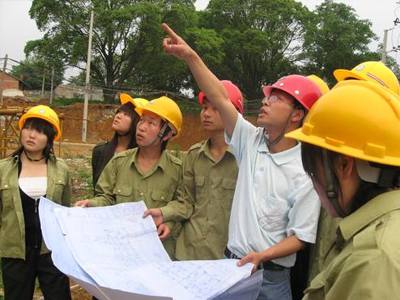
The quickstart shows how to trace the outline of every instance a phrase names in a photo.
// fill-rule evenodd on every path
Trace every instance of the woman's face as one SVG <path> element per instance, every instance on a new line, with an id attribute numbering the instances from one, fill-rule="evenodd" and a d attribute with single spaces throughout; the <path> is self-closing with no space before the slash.
<path id="1" fill-rule="evenodd" d="M 354 196 L 360 185 L 360 179 L 357 173 L 354 159 L 346 156 L 340 155 L 332 162 L 333 171 L 337 179 L 335 190 L 338 203 L 343 211 L 346 213 L 350 213 L 350 207 Z M 316 163 L 316 174 L 312 176 L 314 187 L 320 199 L 322 205 L 332 217 L 339 217 L 339 215 L 332 203 L 327 194 L 327 182 L 324 168 L 330 168 L 327 166 L 323 166 L 322 162 Z M 335 178 L 330 178 L 330 181 L 334 182 Z M 327 171 L 328 177 L 331 172 Z"/>
<path id="2" fill-rule="evenodd" d="M 116 113 L 116 114 L 113 120 L 112 127 L 113 130 L 122 135 L 123 135 L 129 132 L 130 128 L 131 130 L 132 120 L 131 115 L 124 111 L 120 110 Z"/>
<path id="3" fill-rule="evenodd" d="M 48 138 L 45 133 L 40 131 L 36 129 L 34 129 L 29 125 L 22 129 L 21 134 L 21 143 L 25 150 L 29 152 L 35 153 L 36 152 L 43 152 L 47 144 Z"/>
<path id="4" fill-rule="evenodd" d="M 313 181 L 314 187 L 318 195 L 321 202 L 322 207 L 328 212 L 328 214 L 335 218 L 339 216 L 337 212 L 332 203 L 328 197 L 326 193 L 326 189 L 323 184 L 313 179 Z"/>

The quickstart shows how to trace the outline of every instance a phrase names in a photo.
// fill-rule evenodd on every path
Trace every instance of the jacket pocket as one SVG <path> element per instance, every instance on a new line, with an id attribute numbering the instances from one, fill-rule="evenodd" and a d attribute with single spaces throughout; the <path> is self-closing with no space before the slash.
<path id="1" fill-rule="evenodd" d="M 267 197 L 263 198 L 260 202 L 260 209 L 258 213 L 259 215 L 259 222 L 261 226 L 265 231 L 270 232 L 280 232 L 285 231 L 287 225 L 288 219 L 288 212 L 290 208 L 287 201 L 268 195 Z"/>
<path id="2" fill-rule="evenodd" d="M 62 198 L 64 191 L 66 183 L 65 178 L 61 177 L 55 180 L 55 183 L 53 195 L 51 200 L 54 202 L 59 203 L 61 203 L 62 202 Z"/>
<path id="3" fill-rule="evenodd" d="M 203 193 L 204 193 L 205 177 L 206 176 L 202 176 L 198 175 L 200 176 L 196 176 L 194 180 L 195 185 L 195 189 L 196 201 L 200 200 L 198 199 L 202 199 L 205 197 L 202 197 Z M 199 202 L 198 204 L 200 204 Z"/>
<path id="4" fill-rule="evenodd" d="M 153 202 L 154 200 L 155 207 L 161 207 L 166 205 L 172 198 L 174 193 L 163 190 L 153 190 L 151 193 L 151 198 Z"/>
<path id="5" fill-rule="evenodd" d="M 123 203 L 130 202 L 134 202 L 134 200 L 132 196 L 132 190 L 130 187 L 126 186 L 116 186 L 113 191 L 114 196 L 115 194 L 116 199 L 116 203 Z"/>
<path id="6" fill-rule="evenodd" d="M 8 182 L 4 182 L 0 187 L 1 203 L 1 207 L 2 209 L 9 208 L 13 208 L 14 210 L 14 204 L 13 200 L 12 191 Z"/>
<path id="7" fill-rule="evenodd" d="M 236 185 L 236 179 L 227 178 L 223 178 L 221 185 L 223 194 L 221 198 L 222 206 L 230 212 L 232 204 L 233 198 L 234 193 Z"/>

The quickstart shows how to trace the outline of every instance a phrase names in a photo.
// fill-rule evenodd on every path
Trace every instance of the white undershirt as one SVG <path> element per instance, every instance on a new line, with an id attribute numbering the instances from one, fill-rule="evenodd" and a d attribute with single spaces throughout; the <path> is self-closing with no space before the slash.
<path id="1" fill-rule="evenodd" d="M 30 197 L 34 199 L 37 199 L 41 197 L 46 195 L 47 187 L 47 177 L 25 177 L 23 178 L 19 178 L 18 181 L 19 182 L 19 186 L 24 193 Z"/>

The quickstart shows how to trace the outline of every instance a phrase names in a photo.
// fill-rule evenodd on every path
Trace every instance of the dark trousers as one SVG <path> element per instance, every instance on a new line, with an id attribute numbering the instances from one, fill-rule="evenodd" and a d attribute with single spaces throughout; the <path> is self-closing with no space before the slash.
<path id="1" fill-rule="evenodd" d="M 303 291 L 307 288 L 308 275 L 309 271 L 309 263 L 310 247 L 308 243 L 305 248 L 297 252 L 297 256 L 295 265 L 291 268 L 291 284 L 293 300 L 301 300 L 304 295 Z"/>
<path id="2" fill-rule="evenodd" d="M 5 300 L 32 300 L 35 287 L 35 281 L 37 277 L 45 300 L 71 300 L 71 297 L 68 277 L 59 271 L 53 264 L 50 253 L 41 255 L 39 249 L 27 248 L 26 255 L 26 260 L 9 258 L 2 258 L 2 273 L 4 289 Z"/>

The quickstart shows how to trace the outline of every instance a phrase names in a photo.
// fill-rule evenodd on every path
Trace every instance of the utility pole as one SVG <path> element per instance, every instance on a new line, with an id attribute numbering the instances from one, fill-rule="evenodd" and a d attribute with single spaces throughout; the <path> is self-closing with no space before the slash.
<path id="1" fill-rule="evenodd" d="M 44 96 L 44 91 L 45 77 L 45 70 L 43 73 L 42 83 L 41 96 L 42 99 Z"/>
<path id="2" fill-rule="evenodd" d="M 91 13 L 90 22 L 89 36 L 88 47 L 87 59 L 86 78 L 85 89 L 84 110 L 83 114 L 82 135 L 82 142 L 86 142 L 87 138 L 87 126 L 88 108 L 89 90 L 90 78 L 90 74 L 91 52 L 92 40 L 93 22 L 94 14 L 92 9 Z"/>
<path id="3" fill-rule="evenodd" d="M 388 29 L 385 29 L 384 32 L 383 44 L 382 49 L 382 63 L 385 64 L 386 64 L 387 58 L 387 53 L 386 49 L 387 47 L 387 43 Z"/>
<path id="4" fill-rule="evenodd" d="M 5 56 L 2 73 L 2 78 L 0 84 L 1 82 L 0 89 L 0 105 L 2 108 L 3 104 L 3 92 L 5 77 L 6 74 L 5 73 L 7 65 L 8 58 L 8 54 L 5 55 Z"/>
<path id="5" fill-rule="evenodd" d="M 50 102 L 48 103 L 52 104 L 53 100 L 53 92 L 54 76 L 54 67 L 52 67 L 51 72 L 51 85 L 50 98 Z"/>

